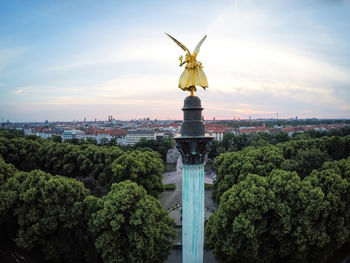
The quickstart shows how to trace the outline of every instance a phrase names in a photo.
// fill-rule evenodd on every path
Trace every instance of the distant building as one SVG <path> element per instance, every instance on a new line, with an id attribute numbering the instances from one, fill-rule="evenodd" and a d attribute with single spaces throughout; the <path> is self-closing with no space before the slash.
<path id="1" fill-rule="evenodd" d="M 32 135 L 33 135 L 46 139 L 51 137 L 53 133 L 51 129 L 50 128 L 42 127 L 37 127 L 33 128 L 24 128 L 23 131 L 25 136 Z"/>
<path id="2" fill-rule="evenodd" d="M 270 133 L 270 129 L 266 127 L 254 126 L 250 126 L 252 127 L 239 127 L 239 134 L 255 134 L 259 132 L 264 133 Z"/>
<path id="3" fill-rule="evenodd" d="M 103 141 L 109 142 L 110 141 L 112 137 L 111 135 L 111 131 L 109 130 L 105 130 L 101 129 L 96 132 L 96 137 L 97 137 L 96 139 L 98 144 L 99 144 Z"/>
<path id="4" fill-rule="evenodd" d="M 140 141 L 142 139 L 140 138 L 145 138 L 147 140 L 155 139 L 155 133 L 151 131 L 144 131 L 138 130 L 134 131 L 130 130 L 126 133 L 125 138 L 125 140 L 127 145 L 133 145 Z"/>
<path id="5" fill-rule="evenodd" d="M 224 124 L 216 123 L 206 123 L 205 126 L 206 131 L 209 135 L 213 137 L 218 141 L 222 141 L 225 133 L 232 133 L 236 134 L 236 133 L 235 129 L 231 127 Z"/>
<path id="6" fill-rule="evenodd" d="M 85 137 L 84 132 L 80 130 L 77 130 L 73 129 L 71 130 L 65 130 L 62 135 L 62 141 L 64 141 L 68 139 L 84 139 Z"/>

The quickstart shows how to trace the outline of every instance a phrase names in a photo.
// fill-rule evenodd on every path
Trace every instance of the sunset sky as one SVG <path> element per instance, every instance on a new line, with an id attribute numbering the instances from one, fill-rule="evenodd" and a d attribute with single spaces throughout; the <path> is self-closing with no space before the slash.
<path id="1" fill-rule="evenodd" d="M 350 1 L 269 1 L 85 1 L 64 1 L 0 0 L 0 121 L 59 121 L 106 119 L 108 115 L 124 120 L 147 117 L 161 119 L 181 119 L 183 100 L 189 93 L 177 89 L 178 79 L 184 68 L 178 66 L 178 57 L 185 53 L 163 33 L 168 32 L 182 42 L 192 51 L 199 40 L 207 33 L 207 37 L 197 58 L 202 62 L 210 87 L 205 91 L 198 89 L 197 95 L 202 99 L 204 119 L 231 119 L 235 116 L 242 118 L 274 118 L 278 112 L 280 118 L 300 117 L 335 118 L 350 118 Z"/>

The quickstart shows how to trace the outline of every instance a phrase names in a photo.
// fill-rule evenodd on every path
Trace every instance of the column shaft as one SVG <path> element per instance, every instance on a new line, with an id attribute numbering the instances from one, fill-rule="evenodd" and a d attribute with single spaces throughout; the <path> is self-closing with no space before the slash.
<path id="1" fill-rule="evenodd" d="M 204 164 L 197 165 L 183 165 L 182 190 L 182 229 L 183 263 L 199 263 L 203 262 L 203 252 L 204 230 Z"/>

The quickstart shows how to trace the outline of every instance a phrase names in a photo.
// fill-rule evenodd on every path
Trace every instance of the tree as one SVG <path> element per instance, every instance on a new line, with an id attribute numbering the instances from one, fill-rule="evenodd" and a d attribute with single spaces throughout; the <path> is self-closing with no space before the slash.
<path id="1" fill-rule="evenodd" d="M 103 139 L 102 137 L 99 144 L 105 146 L 106 144 L 107 146 L 109 142 L 108 138 L 103 137 Z"/>
<path id="2" fill-rule="evenodd" d="M 234 185 L 245 179 L 246 176 L 250 173 L 256 173 L 262 176 L 266 176 L 274 169 L 279 168 L 284 159 L 281 150 L 275 146 L 265 146 L 267 147 L 253 148 L 249 147 L 239 152 L 232 152 L 223 154 L 216 158 L 214 166 L 217 172 L 217 179 L 214 185 L 214 190 L 212 194 L 213 201 L 219 202 L 221 195 Z"/>
<path id="3" fill-rule="evenodd" d="M 336 136 L 333 136 L 329 138 L 327 145 L 327 151 L 334 160 L 339 160 L 343 158 L 344 158 L 345 151 L 345 147 L 344 138 Z"/>
<path id="4" fill-rule="evenodd" d="M 10 178 L 17 172 L 17 170 L 12 164 L 8 164 L 3 160 L 1 156 L 0 157 L 0 225 L 10 218 L 11 216 L 8 215 L 8 211 L 12 206 L 14 204 L 14 200 L 16 200 L 16 192 L 5 193 L 3 190 L 5 184 L 8 180 Z"/>
<path id="5" fill-rule="evenodd" d="M 237 136 L 233 133 L 225 133 L 223 137 L 222 144 L 223 147 L 228 151 L 237 151 L 241 150 L 249 145 L 249 138 L 246 134 L 238 135 Z"/>
<path id="6" fill-rule="evenodd" d="M 222 147 L 220 142 L 214 139 L 210 142 L 210 146 L 208 154 L 208 157 L 213 159 L 220 154 L 225 152 L 225 149 Z"/>
<path id="7" fill-rule="evenodd" d="M 96 249 L 105 263 L 114 262 L 162 262 L 167 258 L 169 251 L 172 246 L 172 240 L 175 236 L 174 228 L 174 222 L 162 208 L 158 200 L 148 195 L 144 189 L 131 181 L 128 180 L 117 184 L 113 184 L 110 192 L 102 198 L 103 202 L 102 207 L 92 214 L 89 224 L 89 230 L 96 236 L 95 245 Z"/>
<path id="8" fill-rule="evenodd" d="M 324 205 L 323 210 L 318 218 L 319 222 L 318 222 L 324 229 L 322 233 L 325 244 L 320 247 L 315 247 L 312 253 L 319 256 L 321 259 L 325 259 L 334 252 L 333 251 L 341 247 L 345 242 L 350 241 L 350 177 L 345 176 L 350 174 L 350 158 L 346 161 L 344 160 L 337 162 L 330 162 L 326 164 L 318 171 L 314 170 L 311 175 L 304 179 L 305 181 L 310 183 L 315 186 L 319 186 L 322 190 L 324 194 Z M 344 173 L 339 169 L 340 167 L 344 168 Z"/>
<path id="9" fill-rule="evenodd" d="M 299 150 L 295 156 L 294 156 L 290 159 L 285 160 L 281 165 L 281 169 L 289 171 L 296 171 L 301 178 L 304 178 L 310 174 L 314 169 L 318 169 L 322 166 L 324 162 L 329 161 L 331 161 L 331 157 L 328 154 L 317 149 L 314 149 L 310 150 Z"/>
<path id="10" fill-rule="evenodd" d="M 97 140 L 94 138 L 89 137 L 89 138 L 86 139 L 86 143 L 92 144 L 95 145 L 97 144 Z"/>
<path id="11" fill-rule="evenodd" d="M 349 239 L 349 220 L 347 211 L 349 203 L 349 182 L 343 179 L 333 171 L 327 171 L 320 174 L 313 173 L 313 175 L 302 180 L 296 173 L 279 170 L 274 170 L 268 176 L 250 175 L 224 193 L 221 199 L 219 208 L 209 219 L 206 226 L 206 245 L 212 249 L 216 258 L 223 262 L 319 262 L 321 258 L 329 256 L 335 248 L 339 246 Z"/>
<path id="12" fill-rule="evenodd" d="M 8 164 L 4 161 L 2 157 L 0 155 L 0 185 L 6 184 L 4 183 L 17 172 L 17 170 L 12 164 Z"/>
<path id="13" fill-rule="evenodd" d="M 87 259 L 91 257 L 86 254 L 92 252 L 86 249 L 89 245 L 88 239 L 85 233 L 87 233 L 87 225 L 84 221 L 84 211 L 83 202 L 90 192 L 82 186 L 84 185 L 76 180 L 58 176 L 53 176 L 38 170 L 34 170 L 28 173 L 26 172 L 18 172 L 7 180 L 5 184 L 0 187 L 0 196 L 5 197 L 1 204 L 4 209 L 0 210 L 3 214 L 0 218 L 7 218 L 12 219 L 5 222 L 10 224 L 17 223 L 18 229 L 15 234 L 15 241 L 18 247 L 25 250 L 40 249 L 46 259 L 58 262 L 76 262 L 80 259 Z"/>
<path id="14" fill-rule="evenodd" d="M 54 175 L 60 175 L 68 177 L 77 178 L 87 183 L 86 185 L 94 194 L 101 195 L 110 188 L 111 183 L 123 180 L 130 179 L 142 185 L 151 194 L 155 196 L 162 191 L 161 179 L 164 166 L 160 158 L 159 154 L 155 152 L 151 153 L 151 149 L 146 150 L 145 148 L 139 151 L 125 153 L 116 146 L 99 146 L 88 144 L 75 145 L 70 143 L 55 143 L 49 140 L 39 138 L 35 141 L 24 138 L 20 138 L 8 139 L 0 136 L 0 153 L 6 162 L 12 163 L 15 167 L 21 170 L 28 171 L 35 169 L 40 169 Z M 117 166 L 125 171 L 117 174 L 112 171 L 112 166 L 115 168 L 119 161 L 123 163 L 123 157 L 116 161 L 121 155 L 132 157 L 139 168 L 136 174 L 133 168 L 133 173 L 125 175 L 128 171 L 128 167 Z M 82 179 L 88 177 L 91 179 L 85 180 Z M 159 146 L 164 147 L 163 142 Z"/>
<path id="15" fill-rule="evenodd" d="M 52 135 L 51 139 L 53 142 L 60 143 L 62 142 L 62 136 L 58 135 Z"/>
<path id="16" fill-rule="evenodd" d="M 150 195 L 157 197 L 158 193 L 163 190 L 162 179 L 162 174 L 164 167 L 162 160 L 159 158 L 159 154 L 155 152 L 149 151 L 144 152 L 136 150 L 136 151 L 129 152 L 124 154 L 119 157 L 112 163 L 111 167 L 113 174 L 112 183 L 116 182 L 120 182 L 126 180 L 131 180 L 143 186 Z"/>
<path id="17" fill-rule="evenodd" d="M 172 137 L 166 137 L 168 138 L 164 138 L 161 140 L 148 140 L 145 138 L 141 138 L 141 140 L 133 146 L 133 149 L 148 148 L 153 150 L 159 153 L 164 161 L 166 160 L 166 155 L 168 150 L 173 148 L 174 146 L 174 142 Z"/>

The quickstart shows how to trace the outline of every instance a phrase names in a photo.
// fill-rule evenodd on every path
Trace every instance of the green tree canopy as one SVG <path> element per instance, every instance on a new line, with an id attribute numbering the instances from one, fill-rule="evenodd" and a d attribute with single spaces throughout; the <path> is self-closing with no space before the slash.
<path id="1" fill-rule="evenodd" d="M 39 169 L 51 174 L 75 178 L 85 182 L 94 195 L 101 196 L 107 192 L 113 182 L 120 182 L 123 180 L 130 179 L 142 185 L 151 194 L 155 196 L 162 191 L 162 185 L 161 183 L 164 166 L 158 153 L 150 150 L 124 152 L 116 146 L 98 146 L 91 144 L 86 144 L 76 145 L 69 143 L 57 143 L 47 140 L 39 138 L 35 140 L 31 140 L 23 137 L 9 139 L 5 137 L 0 137 L 0 154 L 6 162 L 12 163 L 17 169 L 25 171 L 30 171 L 34 169 Z"/>
<path id="2" fill-rule="evenodd" d="M 0 210 L 3 213 L 0 218 L 5 218 L 5 213 L 10 220 L 6 223 L 13 224 L 14 219 L 18 227 L 15 240 L 18 247 L 25 250 L 40 249 L 46 259 L 58 262 L 75 262 L 80 258 L 84 258 L 91 251 L 87 250 L 86 234 L 85 236 L 87 225 L 83 222 L 84 216 L 83 202 L 90 192 L 84 188 L 83 184 L 75 180 L 59 176 L 54 177 L 37 169 L 30 172 L 18 172 L 8 179 L 6 183 L 0 187 L 0 195 L 5 198 L 1 205 L 4 209 Z"/>
<path id="3" fill-rule="evenodd" d="M 217 173 L 217 179 L 214 186 L 213 197 L 214 201 L 219 202 L 220 198 L 225 191 L 245 178 L 248 173 L 255 173 L 261 176 L 266 176 L 274 169 L 281 169 L 289 171 L 296 171 L 301 178 L 309 176 L 312 171 L 320 168 L 325 162 L 335 160 L 342 158 L 347 158 L 350 154 L 350 135 L 343 137 L 327 137 L 305 140 L 298 140 L 261 147 L 248 147 L 241 151 L 224 153 L 217 157 L 214 163 L 214 167 Z"/>
<path id="4" fill-rule="evenodd" d="M 135 149 L 144 148 L 148 148 L 153 150 L 159 153 L 164 161 L 166 160 L 166 155 L 168 150 L 173 148 L 174 146 L 174 141 L 172 137 L 168 137 L 160 140 L 148 140 L 145 138 L 140 138 L 142 139 L 131 148 Z"/>
<path id="5" fill-rule="evenodd" d="M 172 240 L 175 235 L 173 227 L 174 223 L 165 210 L 163 210 L 159 201 L 148 195 L 144 189 L 131 181 L 128 180 L 117 184 L 113 184 L 110 192 L 102 198 L 103 204 L 92 216 L 89 222 L 89 230 L 95 235 L 96 239 L 95 243 L 96 249 L 105 263 L 120 262 L 163 262 L 167 257 L 172 244 Z"/>
<path id="6" fill-rule="evenodd" d="M 156 197 L 157 197 L 158 193 L 162 191 L 163 187 L 162 182 L 162 173 L 164 169 L 164 166 L 162 161 L 159 157 L 158 153 L 151 151 L 145 151 L 145 152 L 136 150 L 126 153 L 122 155 L 113 162 L 111 166 L 113 174 L 112 182 L 120 182 L 129 179 L 141 185 L 146 189 L 148 193 Z"/>
<path id="7" fill-rule="evenodd" d="M 277 146 L 267 146 L 266 147 L 254 148 L 249 147 L 239 152 L 232 152 L 223 154 L 216 158 L 214 165 L 217 171 L 217 179 L 214 186 L 213 197 L 214 201 L 219 202 L 221 195 L 234 185 L 243 180 L 250 173 L 256 173 L 263 176 L 268 175 L 273 169 L 278 168 L 284 160 L 282 152 Z"/>
<path id="8" fill-rule="evenodd" d="M 273 170 L 268 176 L 250 175 L 224 193 L 221 199 L 219 208 L 209 219 L 206 226 L 206 245 L 212 249 L 216 258 L 223 262 L 318 262 L 329 255 L 349 238 L 349 197 L 350 192 L 349 183 L 333 170 L 316 171 L 310 176 L 302 180 L 296 173 L 279 170 Z"/>

